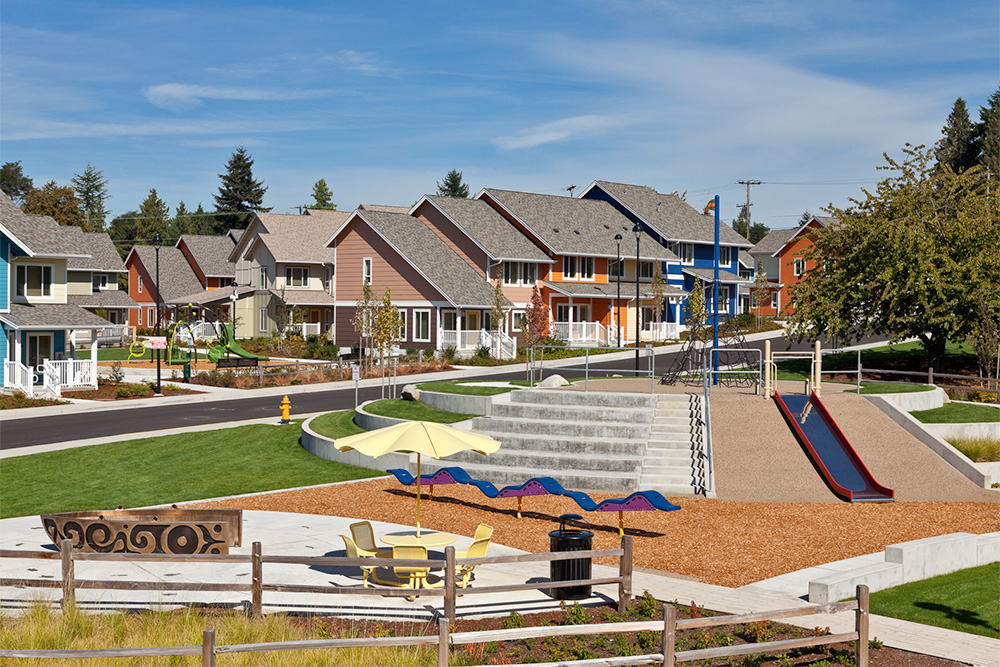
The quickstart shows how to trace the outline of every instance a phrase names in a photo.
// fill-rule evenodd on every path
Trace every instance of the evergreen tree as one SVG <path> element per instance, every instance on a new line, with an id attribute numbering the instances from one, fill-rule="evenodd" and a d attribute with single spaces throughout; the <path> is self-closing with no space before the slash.
<path id="1" fill-rule="evenodd" d="M 762 239 L 772 230 L 769 227 L 759 222 L 754 222 L 750 228 L 748 240 L 755 245 L 757 243 Z"/>
<path id="2" fill-rule="evenodd" d="M 218 195 L 214 196 L 217 212 L 243 214 L 255 211 L 265 212 L 272 209 L 263 207 L 263 198 L 267 188 L 262 182 L 254 179 L 252 169 L 254 161 L 245 148 L 241 145 L 232 155 L 226 166 L 226 173 L 218 175 L 222 179 Z M 218 216 L 216 225 L 245 228 L 250 220 L 250 215 L 238 215 L 234 216 Z"/>
<path id="3" fill-rule="evenodd" d="M 807 208 L 800 217 L 798 223 L 800 226 L 805 224 L 811 221 L 814 216 Z"/>
<path id="4" fill-rule="evenodd" d="M 175 210 L 175 214 L 171 225 L 172 229 L 172 236 L 179 236 L 192 233 L 194 225 L 184 202 L 181 200 Z"/>
<path id="5" fill-rule="evenodd" d="M 737 217 L 733 220 L 732 225 L 734 230 L 745 238 L 749 239 L 750 216 L 748 208 L 745 205 L 740 207 L 740 212 Z"/>
<path id="6" fill-rule="evenodd" d="M 446 175 L 443 181 L 437 183 L 437 194 L 443 196 L 468 198 L 470 194 L 469 188 L 467 184 L 463 183 L 462 176 L 462 172 L 452 168 Z"/>
<path id="7" fill-rule="evenodd" d="M 88 162 L 84 172 L 80 174 L 75 174 L 71 182 L 77 196 L 82 203 L 84 213 L 89 225 L 95 230 L 100 231 L 104 230 L 106 218 L 110 212 L 105 206 L 106 202 L 110 197 L 107 186 L 109 181 L 103 177 L 103 172 L 94 168 L 92 164 Z"/>
<path id="8" fill-rule="evenodd" d="M 115 217 L 111 222 L 107 230 L 123 260 L 127 257 L 133 245 L 146 243 L 147 238 L 140 235 L 139 219 L 141 214 L 134 210 Z"/>
<path id="9" fill-rule="evenodd" d="M 327 185 L 325 179 L 321 179 L 314 184 L 312 193 L 313 199 L 313 204 L 312 208 L 328 210 L 336 210 L 337 205 L 332 202 L 332 194 Z"/>
<path id="10" fill-rule="evenodd" d="M 1000 87 L 988 98 L 987 106 L 981 107 L 979 112 L 980 120 L 976 127 L 976 134 L 980 163 L 988 173 L 989 177 L 995 180 L 1000 180 Z"/>
<path id="11" fill-rule="evenodd" d="M 22 210 L 26 213 L 50 216 L 62 225 L 72 225 L 81 227 L 86 231 L 92 231 L 85 217 L 82 206 L 82 202 L 77 198 L 72 187 L 57 185 L 55 181 L 50 181 L 40 188 L 32 190 L 25 198 Z"/>
<path id="12" fill-rule="evenodd" d="M 159 233 L 163 236 L 169 236 L 168 225 L 169 207 L 166 202 L 158 197 L 157 191 L 153 188 L 140 206 L 138 226 L 140 238 L 148 239 Z"/>
<path id="13" fill-rule="evenodd" d="M 26 197 L 34 188 L 32 179 L 24 175 L 20 161 L 4 163 L 0 169 L 0 189 L 5 193 L 19 206 L 23 204 Z"/>
<path id="14" fill-rule="evenodd" d="M 961 173 L 978 162 L 978 151 L 976 145 L 974 128 L 969 116 L 965 102 L 962 98 L 958 98 L 954 104 L 953 109 L 942 131 L 943 135 L 936 145 L 934 155 L 940 169 L 947 165 L 956 173 Z"/>

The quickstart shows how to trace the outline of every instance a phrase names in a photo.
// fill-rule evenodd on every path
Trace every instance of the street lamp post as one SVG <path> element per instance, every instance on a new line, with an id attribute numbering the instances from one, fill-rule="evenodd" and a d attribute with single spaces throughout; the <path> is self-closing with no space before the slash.
<path id="1" fill-rule="evenodd" d="M 232 282 L 233 292 L 230 298 L 231 300 L 232 341 L 236 339 L 236 334 L 235 323 L 236 318 L 235 311 L 238 299 L 238 284 L 235 280 Z M 229 349 L 227 345 L 226 352 L 227 359 L 229 355 Z"/>
<path id="2" fill-rule="evenodd" d="M 620 310 L 621 288 L 620 283 L 622 271 L 621 270 L 621 241 L 624 239 L 620 233 L 615 235 L 614 239 L 617 245 L 616 258 L 616 271 L 617 299 L 615 305 L 615 316 L 617 335 L 617 347 L 621 348 L 621 333 Z"/>
<path id="3" fill-rule="evenodd" d="M 636 239 L 636 260 L 635 271 L 636 293 L 636 320 L 635 343 L 635 371 L 639 372 L 639 350 L 640 322 L 641 308 L 640 303 L 639 280 L 639 255 L 640 257 L 639 243 L 642 232 L 640 225 L 637 222 L 632 229 Z"/>
<path id="4" fill-rule="evenodd" d="M 151 240 L 155 247 L 156 279 L 156 309 L 157 313 L 155 330 L 157 338 L 160 336 L 162 312 L 160 302 L 161 295 L 160 288 L 159 255 L 160 245 L 163 241 L 162 236 L 157 232 Z M 156 394 L 161 396 L 161 355 L 160 348 L 156 347 L 157 376 L 157 383 Z"/>

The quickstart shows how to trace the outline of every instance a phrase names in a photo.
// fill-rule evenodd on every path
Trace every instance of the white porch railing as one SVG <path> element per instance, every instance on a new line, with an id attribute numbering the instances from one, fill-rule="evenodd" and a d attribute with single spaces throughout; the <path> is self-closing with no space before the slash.
<path id="1" fill-rule="evenodd" d="M 112 326 L 94 330 L 74 330 L 71 336 L 74 345 L 88 345 L 96 339 L 101 344 L 111 344 L 126 345 L 132 342 L 134 338 L 134 329 L 128 326 Z"/>
<path id="2" fill-rule="evenodd" d="M 61 390 L 85 388 L 97 388 L 97 379 L 94 373 L 94 364 L 89 360 L 70 359 L 54 361 L 46 359 L 43 365 L 44 375 L 43 381 L 46 388 L 57 395 L 61 395 Z"/>
<path id="3" fill-rule="evenodd" d="M 483 330 L 439 330 L 439 347 L 442 348 L 453 346 L 458 350 L 464 350 L 475 349 L 482 345 L 482 338 Z"/>
<path id="4" fill-rule="evenodd" d="M 500 355 L 496 358 L 503 359 L 512 359 L 516 357 L 516 342 L 508 335 L 502 331 L 497 332 L 498 335 L 494 336 L 494 332 L 482 330 L 480 334 L 479 347 L 488 347 L 491 355 Z"/>
<path id="5" fill-rule="evenodd" d="M 6 360 L 4 362 L 4 388 L 20 391 L 31 398 L 34 394 L 34 372 L 30 369 L 19 362 Z"/>
<path id="6" fill-rule="evenodd" d="M 565 341 L 570 345 L 576 343 L 609 344 L 609 329 L 598 322 L 553 322 L 551 326 L 551 332 L 554 337 Z"/>
<path id="7" fill-rule="evenodd" d="M 644 323 L 643 328 L 640 334 L 640 340 L 645 341 L 658 341 L 675 340 L 679 338 L 679 328 L 676 323 L 666 322 L 657 323 L 653 322 L 651 323 Z"/>
<path id="8" fill-rule="evenodd" d="M 304 323 L 296 323 L 287 325 L 285 330 L 286 334 L 290 332 L 298 332 L 303 337 L 310 335 L 319 335 L 321 332 L 321 323 Z"/>
<path id="9" fill-rule="evenodd" d="M 182 322 L 177 324 L 175 331 L 175 339 L 187 342 L 193 340 L 210 340 L 219 336 L 218 323 L 198 320 L 190 323 Z"/>

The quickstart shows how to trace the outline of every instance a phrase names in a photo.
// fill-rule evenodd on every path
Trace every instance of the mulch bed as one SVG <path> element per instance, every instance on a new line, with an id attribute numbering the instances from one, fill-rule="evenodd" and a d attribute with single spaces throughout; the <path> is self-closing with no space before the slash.
<path id="1" fill-rule="evenodd" d="M 141 385 L 125 383 L 117 384 L 102 384 L 95 390 L 65 391 L 61 393 L 64 398 L 100 401 L 107 401 L 128 400 L 153 397 L 156 393 L 146 385 Z M 161 381 L 162 396 L 169 396 L 195 394 L 199 392 L 174 385 Z M 116 396 L 116 390 L 125 387 L 131 388 L 147 386 L 147 390 L 141 394 L 131 394 L 127 396 Z"/>

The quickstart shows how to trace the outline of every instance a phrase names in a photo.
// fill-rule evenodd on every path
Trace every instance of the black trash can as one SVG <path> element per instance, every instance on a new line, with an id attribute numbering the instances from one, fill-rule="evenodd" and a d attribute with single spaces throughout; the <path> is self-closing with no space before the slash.
<path id="1" fill-rule="evenodd" d="M 564 514 L 559 517 L 560 529 L 550 532 L 550 552 L 585 551 L 591 550 L 593 533 L 589 531 L 577 529 L 566 529 L 565 525 L 567 521 L 581 520 L 583 516 L 576 514 Z M 592 558 L 580 558 L 555 561 L 550 561 L 550 580 L 554 582 L 591 579 Z M 591 594 L 591 585 L 579 585 L 581 586 L 553 588 L 549 591 L 551 598 L 563 600 L 577 600 L 589 598 Z"/>
<path id="2" fill-rule="evenodd" d="M 189 383 L 191 379 L 191 363 L 189 362 L 183 365 L 182 374 L 183 372 L 183 382 Z"/>

